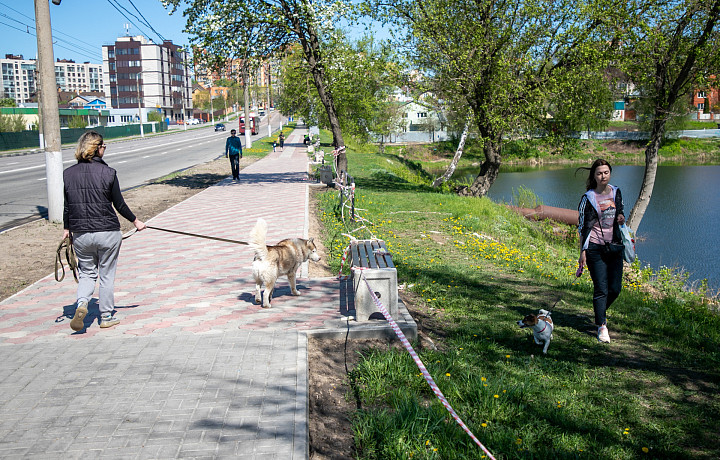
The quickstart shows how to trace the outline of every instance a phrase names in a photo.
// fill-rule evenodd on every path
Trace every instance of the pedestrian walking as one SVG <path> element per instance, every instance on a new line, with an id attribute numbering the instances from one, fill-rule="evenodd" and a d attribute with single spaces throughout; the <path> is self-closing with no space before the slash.
<path id="1" fill-rule="evenodd" d="M 282 151 L 284 147 L 285 136 L 284 135 L 281 131 L 278 137 L 279 147 L 280 145 L 281 151 Z"/>
<path id="2" fill-rule="evenodd" d="M 231 136 L 226 140 L 225 153 L 226 157 L 228 157 L 230 161 L 231 169 L 233 180 L 239 180 L 239 159 L 242 158 L 242 147 L 240 138 L 236 136 L 236 129 L 231 129 Z"/>
<path id="3" fill-rule="evenodd" d="M 622 287 L 623 261 L 623 249 L 621 232 L 619 226 L 625 222 L 624 209 L 620 188 L 609 184 L 612 170 L 611 166 L 606 160 L 598 159 L 588 168 L 577 168 L 590 171 L 586 183 L 586 192 L 581 199 L 578 207 L 579 215 L 579 230 L 581 249 L 578 276 L 587 264 L 594 287 L 593 294 L 593 305 L 598 342 L 610 343 L 610 338 L 607 323 L 606 312 L 619 295 Z"/>
<path id="4" fill-rule="evenodd" d="M 122 216 L 133 224 L 138 231 L 144 230 L 147 226 L 135 216 L 123 199 L 115 170 L 107 165 L 102 158 L 107 148 L 102 136 L 94 131 L 89 131 L 80 136 L 75 155 L 77 163 L 64 170 L 64 213 L 63 217 L 64 227 L 63 238 L 71 237 L 78 262 L 78 283 L 76 309 L 70 325 L 73 330 L 79 331 L 85 328 L 84 320 L 88 312 L 88 304 L 95 290 L 96 283 L 99 279 L 99 294 L 100 328 L 113 327 L 121 321 L 115 315 L 114 290 L 114 281 L 118 257 L 122 240 L 119 221 L 115 209 Z"/>

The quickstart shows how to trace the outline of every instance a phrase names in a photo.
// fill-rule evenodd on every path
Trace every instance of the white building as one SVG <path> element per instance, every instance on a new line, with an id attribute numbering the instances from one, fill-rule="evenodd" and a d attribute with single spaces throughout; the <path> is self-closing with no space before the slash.
<path id="1" fill-rule="evenodd" d="M 2 76 L 2 85 L 0 89 L 0 98 L 14 98 L 17 104 L 29 102 L 36 96 L 37 89 L 36 84 L 36 73 L 37 67 L 36 60 L 25 60 L 22 55 L 12 55 L 6 54 L 4 59 L 0 59 L 0 69 Z M 57 89 L 61 91 L 77 92 L 102 91 L 103 87 L 102 64 L 78 63 L 71 60 L 58 59 L 55 64 L 55 70 Z"/>
<path id="2" fill-rule="evenodd" d="M 147 121 L 147 111 L 158 110 L 164 119 L 174 122 L 191 118 L 192 108 L 192 92 L 188 58 L 185 51 L 170 41 L 164 41 L 160 46 L 142 36 L 127 37 L 119 37 L 113 45 L 103 45 L 103 57 L 104 91 L 112 108 L 120 109 L 133 109 L 140 113 L 143 121 Z"/>

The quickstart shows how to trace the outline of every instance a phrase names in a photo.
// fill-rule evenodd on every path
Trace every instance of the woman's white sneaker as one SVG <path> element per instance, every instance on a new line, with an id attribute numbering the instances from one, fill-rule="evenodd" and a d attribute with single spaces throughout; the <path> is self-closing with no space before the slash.
<path id="1" fill-rule="evenodd" d="M 606 325 L 601 325 L 598 329 L 597 337 L 599 342 L 604 343 L 610 343 L 610 339 L 608 329 Z"/>

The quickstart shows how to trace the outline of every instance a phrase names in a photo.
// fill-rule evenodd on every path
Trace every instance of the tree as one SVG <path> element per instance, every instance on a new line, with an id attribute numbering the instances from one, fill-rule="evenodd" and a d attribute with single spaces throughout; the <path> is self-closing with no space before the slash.
<path id="1" fill-rule="evenodd" d="M 25 120 L 23 115 L 18 114 L 16 115 L 4 114 L 0 112 L 0 132 L 19 132 L 25 130 Z"/>
<path id="2" fill-rule="evenodd" d="M 87 125 L 86 119 L 83 116 L 79 115 L 73 115 L 70 119 L 68 125 L 69 128 L 85 128 Z"/>
<path id="3" fill-rule="evenodd" d="M 323 38 L 334 28 L 334 20 L 343 10 L 342 3 L 330 0 L 309 1 L 297 0 L 162 0 L 165 6 L 172 6 L 174 11 L 182 4 L 188 5 L 183 14 L 187 18 L 186 31 L 194 36 L 193 40 L 206 50 L 208 59 L 225 62 L 229 58 L 238 58 L 248 63 L 251 57 L 268 56 L 276 52 L 280 52 L 293 43 L 299 44 L 312 79 L 327 115 L 333 136 L 333 142 L 336 147 L 344 146 L 342 131 L 325 70 L 328 65 L 322 51 Z M 338 159 L 339 170 L 347 170 L 347 160 L 343 152 Z M 246 83 L 251 69 L 244 67 L 242 73 Z M 246 84 L 246 107 L 248 97 Z"/>
<path id="4" fill-rule="evenodd" d="M 625 69 L 631 79 L 640 89 L 641 97 L 649 108 L 645 114 L 651 123 L 650 138 L 645 149 L 645 172 L 638 198 L 630 213 L 628 224 L 634 231 L 638 229 L 651 198 L 658 166 L 658 152 L 664 137 L 668 123 L 683 112 L 676 111 L 679 105 L 686 106 L 685 99 L 694 86 L 701 82 L 720 67 L 720 36 L 717 23 L 720 18 L 720 0 L 704 0 L 668 1 L 647 0 L 631 5 L 636 8 L 628 10 L 623 47 L 623 61 Z"/>
<path id="5" fill-rule="evenodd" d="M 608 26 L 614 22 L 613 1 L 529 0 L 520 2 L 507 0 L 476 0 L 472 2 L 459 2 L 455 0 L 398 0 L 389 5 L 379 0 L 370 0 L 374 17 L 403 26 L 408 33 L 401 37 L 413 62 L 426 79 L 432 80 L 436 94 L 459 113 L 471 112 L 485 158 L 473 183 L 459 190 L 460 195 L 484 196 L 496 179 L 501 165 L 503 139 L 509 136 L 526 136 L 548 128 L 548 109 L 579 99 L 583 92 L 597 93 L 597 89 L 606 84 L 602 70 L 607 60 L 607 52 L 617 44 L 611 39 Z M 556 129 L 569 129 L 565 124 L 555 122 Z M 603 96 L 598 95 L 584 98 L 596 101 Z M 565 120 L 570 116 L 560 113 Z"/>
<path id="6" fill-rule="evenodd" d="M 328 38 L 324 48 L 329 61 L 333 63 L 326 70 L 341 128 L 343 133 L 350 134 L 364 141 L 369 141 L 372 134 L 386 134 L 395 130 L 400 116 L 396 103 L 390 100 L 390 96 L 395 87 L 398 76 L 398 66 L 394 63 L 390 47 L 384 43 L 378 43 L 368 37 L 355 41 L 350 41 L 340 32 Z M 307 65 L 302 56 L 299 46 L 289 48 L 281 68 L 281 76 L 282 86 L 278 100 L 279 107 L 286 113 L 294 113 L 309 121 L 325 126 L 329 126 L 329 120 L 326 112 L 317 110 L 322 104 L 315 86 L 311 83 Z"/>
<path id="7" fill-rule="evenodd" d="M 0 107 L 15 107 L 17 106 L 16 101 L 12 98 L 1 98 L 0 101 Z"/>

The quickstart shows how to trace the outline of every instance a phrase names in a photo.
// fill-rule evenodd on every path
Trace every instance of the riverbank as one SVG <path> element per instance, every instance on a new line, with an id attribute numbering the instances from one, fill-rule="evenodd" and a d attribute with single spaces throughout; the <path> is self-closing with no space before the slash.
<path id="1" fill-rule="evenodd" d="M 716 458 L 720 453 L 715 441 L 720 420 L 720 403 L 714 395 L 720 388 L 720 322 L 715 301 L 699 291 L 687 292 L 671 271 L 652 273 L 633 266 L 625 277 L 623 292 L 608 313 L 612 344 L 599 344 L 595 338 L 591 307 L 592 287 L 587 274 L 576 280 L 577 238 L 574 231 L 546 222 L 530 222 L 490 200 L 460 197 L 432 189 L 427 175 L 404 157 L 352 151 L 347 155 L 356 184 L 356 205 L 365 227 L 352 234 L 358 238 L 384 238 L 397 266 L 401 295 L 426 339 L 418 347 L 419 355 L 449 401 L 474 434 L 496 455 L 508 458 Z M 480 458 L 478 448 L 440 405 L 405 350 L 374 348 L 366 351 L 346 378 L 357 458 Z M 336 210 L 337 192 L 319 194 L 332 270 L 336 272 L 349 232 L 362 224 L 341 221 Z M 555 337 L 545 357 L 526 331 L 518 328 L 516 322 L 527 314 L 554 307 Z"/>
<path id="2" fill-rule="evenodd" d="M 503 148 L 503 168 L 530 166 L 567 165 L 586 164 L 597 158 L 605 158 L 613 164 L 644 164 L 645 141 L 599 140 L 578 140 L 570 143 L 563 148 L 549 145 L 543 140 L 519 140 L 506 143 Z M 703 139 L 679 138 L 681 139 L 667 139 L 659 151 L 659 163 L 664 164 L 684 164 L 689 165 L 720 164 L 720 139 Z M 448 141 L 438 143 L 407 146 L 388 146 L 386 151 L 419 163 L 425 170 L 435 172 L 444 171 L 454 156 L 457 146 L 456 142 Z M 453 177 L 464 182 L 465 171 L 475 168 L 484 161 L 484 155 L 479 145 L 473 139 L 469 140 Z"/>

